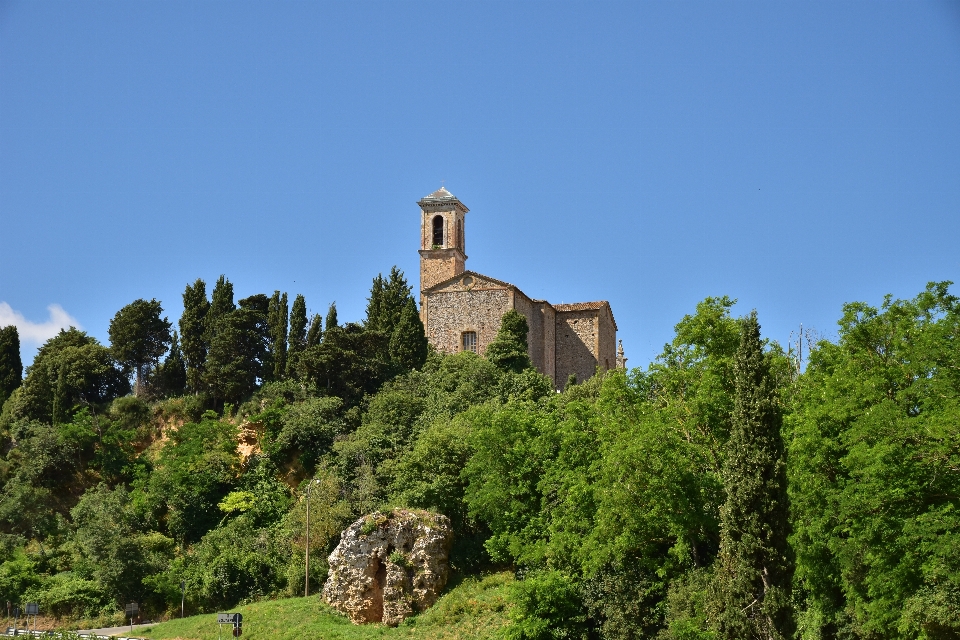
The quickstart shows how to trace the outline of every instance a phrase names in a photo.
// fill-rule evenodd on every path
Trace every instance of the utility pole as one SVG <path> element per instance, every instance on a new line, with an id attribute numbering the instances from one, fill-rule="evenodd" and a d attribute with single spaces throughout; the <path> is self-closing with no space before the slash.
<path id="1" fill-rule="evenodd" d="M 305 575 L 304 596 L 307 597 L 309 593 L 309 550 L 310 544 L 309 540 L 310 530 L 310 493 L 312 485 L 320 482 L 316 479 L 313 479 L 308 482 L 306 490 L 306 532 L 305 555 Z"/>
<path id="2" fill-rule="evenodd" d="M 304 596 L 307 597 L 309 589 L 309 544 L 310 522 L 310 491 L 312 482 L 307 484 L 306 495 L 306 531 L 305 554 L 305 575 Z"/>

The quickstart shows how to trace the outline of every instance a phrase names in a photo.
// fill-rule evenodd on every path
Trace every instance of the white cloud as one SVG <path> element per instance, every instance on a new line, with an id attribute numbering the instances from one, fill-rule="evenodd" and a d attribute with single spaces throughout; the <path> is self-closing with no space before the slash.
<path id="1" fill-rule="evenodd" d="M 48 306 L 49 318 L 46 322 L 35 323 L 28 320 L 19 312 L 14 310 L 8 303 L 0 301 L 0 327 L 15 325 L 18 330 L 21 342 L 27 342 L 39 345 L 58 334 L 61 329 L 72 327 L 82 328 L 76 319 L 71 316 L 58 304 L 52 304 Z"/>

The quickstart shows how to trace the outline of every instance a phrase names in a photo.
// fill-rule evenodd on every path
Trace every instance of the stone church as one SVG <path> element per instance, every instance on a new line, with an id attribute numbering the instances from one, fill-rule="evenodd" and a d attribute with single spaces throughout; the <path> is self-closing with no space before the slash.
<path id="1" fill-rule="evenodd" d="M 498 332 L 503 314 L 514 308 L 526 317 L 529 327 L 528 342 L 530 358 L 537 369 L 551 378 L 559 389 L 572 373 L 582 382 L 593 376 L 598 366 L 602 370 L 625 366 L 622 348 L 615 347 L 617 326 L 609 302 L 601 301 L 554 305 L 544 300 L 531 299 L 515 285 L 465 269 L 465 218 L 469 209 L 456 197 L 443 187 L 417 202 L 421 209 L 420 290 L 421 315 L 429 342 L 438 350 L 449 353 L 467 350 L 482 354 Z"/>

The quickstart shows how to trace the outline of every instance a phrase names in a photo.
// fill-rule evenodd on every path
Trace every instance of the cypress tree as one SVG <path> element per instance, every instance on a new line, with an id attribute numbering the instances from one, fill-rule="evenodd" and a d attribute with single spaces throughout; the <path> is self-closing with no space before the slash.
<path id="1" fill-rule="evenodd" d="M 213 290 L 211 303 L 205 319 L 205 329 L 207 342 L 208 346 L 215 331 L 218 321 L 228 313 L 235 310 L 233 284 L 222 275 L 218 279 Z"/>
<path id="2" fill-rule="evenodd" d="M 20 352 L 20 343 L 18 329 L 14 324 L 0 329 L 0 408 L 11 393 L 21 385 L 23 370 Z"/>
<path id="3" fill-rule="evenodd" d="M 293 377 L 296 367 L 296 359 L 306 346 L 307 342 L 307 320 L 305 300 L 303 295 L 298 294 L 294 300 L 290 314 L 286 372 L 287 377 Z"/>
<path id="4" fill-rule="evenodd" d="M 179 323 L 183 359 L 185 364 L 187 379 L 190 389 L 196 393 L 200 390 L 207 350 L 207 343 L 205 339 L 205 319 L 210 307 L 206 294 L 205 282 L 198 278 L 193 285 L 187 285 L 183 295 L 183 302 L 184 310 Z"/>
<path id="5" fill-rule="evenodd" d="M 169 352 L 164 362 L 159 368 L 159 380 L 163 395 L 179 395 L 184 392 L 187 380 L 187 373 L 178 338 L 178 333 L 174 330 Z"/>
<path id="6" fill-rule="evenodd" d="M 383 292 L 385 283 L 382 274 L 378 274 L 373 280 L 371 288 L 370 296 L 367 301 L 365 327 L 373 329 L 379 329 L 382 318 L 383 296 Z"/>
<path id="7" fill-rule="evenodd" d="M 428 350 L 428 345 L 423 324 L 417 311 L 416 305 L 412 297 L 408 298 L 389 343 L 389 353 L 392 360 L 405 370 L 420 369 L 426 361 Z"/>
<path id="8" fill-rule="evenodd" d="M 272 379 L 278 380 L 282 378 L 286 370 L 287 360 L 287 342 L 289 309 L 287 292 L 281 295 L 279 291 L 275 291 L 269 302 L 267 317 L 267 321 L 269 337 L 269 352 L 272 363 L 272 369 L 264 373 L 272 374 Z"/>
<path id="9" fill-rule="evenodd" d="M 487 360 L 502 370 L 507 371 L 519 372 L 532 366 L 528 353 L 527 337 L 529 329 L 526 318 L 515 310 L 511 309 L 504 314 L 496 337 L 487 348 L 485 353 Z"/>
<path id="10" fill-rule="evenodd" d="M 333 301 L 330 306 L 325 320 L 325 326 L 327 331 L 338 326 L 336 303 Z"/>
<path id="11" fill-rule="evenodd" d="M 398 324 L 410 297 L 411 288 L 408 284 L 402 271 L 398 267 L 392 266 L 388 279 L 379 274 L 373 281 L 370 298 L 368 298 L 366 327 L 392 335 Z"/>
<path id="12" fill-rule="evenodd" d="M 720 549 L 710 607 L 720 638 L 735 640 L 754 638 L 776 640 L 793 637 L 794 628 L 793 612 L 791 607 L 792 555 L 788 542 L 789 528 L 785 460 L 777 392 L 761 342 L 759 325 L 755 311 L 742 321 L 740 343 L 735 362 L 735 393 L 731 432 L 726 445 L 722 474 L 727 496 L 721 510 Z"/>
<path id="13" fill-rule="evenodd" d="M 320 314 L 313 314 L 306 337 L 306 342 L 305 347 L 313 347 L 321 343 L 323 333 L 322 328 L 322 320 Z"/>

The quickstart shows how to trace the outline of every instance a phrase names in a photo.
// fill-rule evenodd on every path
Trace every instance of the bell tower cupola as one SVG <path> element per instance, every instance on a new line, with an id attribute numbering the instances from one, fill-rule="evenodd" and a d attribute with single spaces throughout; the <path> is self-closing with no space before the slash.
<path id="1" fill-rule="evenodd" d="M 464 238 L 465 230 L 465 215 L 469 210 L 458 198 L 442 187 L 440 189 L 424 197 L 417 203 L 421 209 L 420 288 L 421 292 L 434 285 L 464 272 L 466 259 Z"/>

